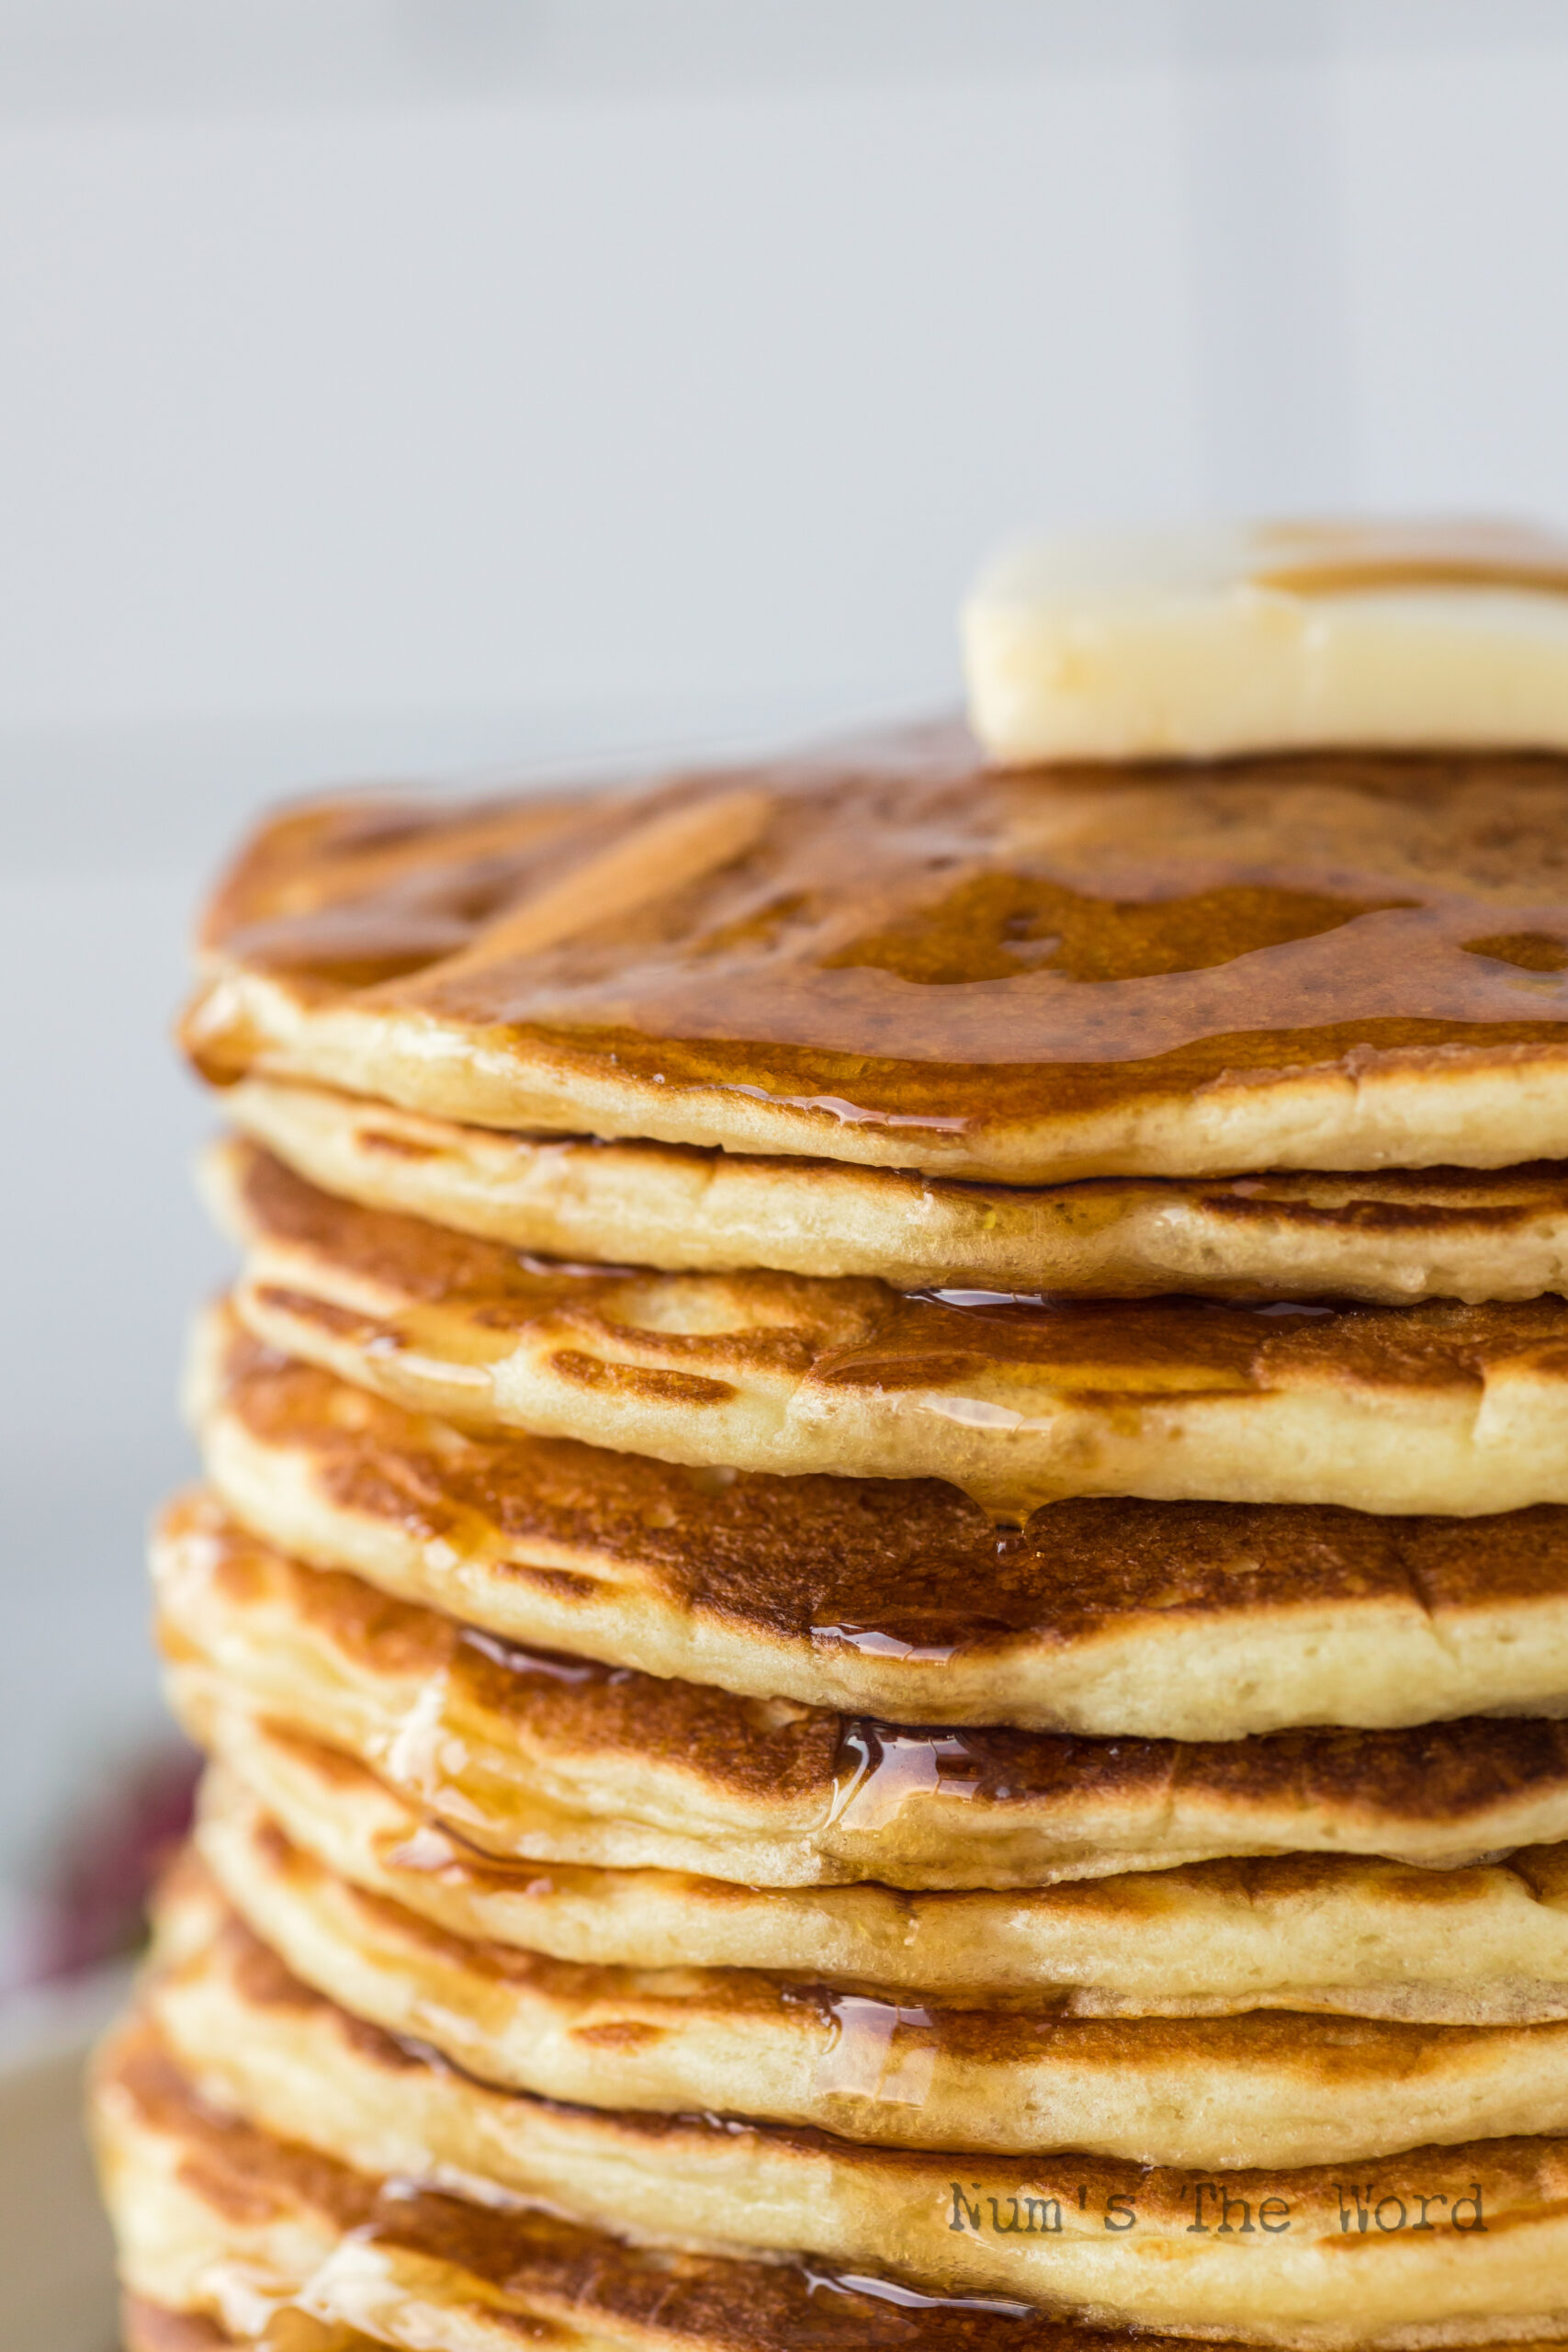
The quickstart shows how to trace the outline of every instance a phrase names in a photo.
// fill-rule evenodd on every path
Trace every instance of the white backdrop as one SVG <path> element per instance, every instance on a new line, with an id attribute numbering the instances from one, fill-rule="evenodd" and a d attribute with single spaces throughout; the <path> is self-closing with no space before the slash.
<path id="1" fill-rule="evenodd" d="M 1505 505 L 1568 517 L 1568 314 L 1561 295 L 1568 187 L 1568 9 L 1546 0 L 0 0 L 0 996 L 7 1135 L 0 1607 L 0 1875 L 23 1876 L 59 1806 L 152 1718 L 136 1531 L 145 1504 L 184 1460 L 170 1399 L 180 1317 L 221 1261 L 185 1202 L 180 1159 L 203 1122 L 164 1047 L 186 904 L 220 842 L 258 795 L 339 774 L 417 773 L 742 737 L 951 696 L 954 596 L 987 541 L 1025 521 L 1329 504 Z"/>

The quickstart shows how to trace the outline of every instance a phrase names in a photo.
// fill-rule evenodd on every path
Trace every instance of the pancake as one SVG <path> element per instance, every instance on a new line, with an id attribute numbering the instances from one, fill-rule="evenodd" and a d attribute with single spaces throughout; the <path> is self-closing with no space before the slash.
<path id="1" fill-rule="evenodd" d="M 341 1753 L 230 1712 L 223 1724 L 223 1765 L 205 1781 L 196 1842 L 209 1862 L 263 1811 L 326 1869 L 461 1939 L 513 1945 L 568 1961 L 645 1968 L 773 1969 L 892 1998 L 1050 2007 L 1066 2016 L 1224 2016 L 1263 2007 L 1452 2024 L 1527 2023 L 1568 2018 L 1568 1847 L 1535 1847 L 1502 1863 L 1439 1872 L 1357 1856 L 1291 1856 L 1218 1861 L 1017 1892 L 900 1894 L 873 1883 L 783 1892 L 657 1871 L 610 1871 L 507 1861 L 481 1854 Z"/>
<path id="2" fill-rule="evenodd" d="M 1167 2352 L 1179 2339 L 1136 2331 L 1090 2331 L 1037 2313 L 1038 2335 L 1025 2338 L 1010 2306 L 1000 2310 L 1001 2331 L 991 2337 L 976 2333 L 972 2312 L 993 2311 L 1000 2299 L 966 2299 L 958 2304 L 895 2288 L 879 2298 L 896 2307 L 894 2343 L 919 2347 L 940 2345 L 944 2352 L 977 2346 L 1048 2347 L 1048 2352 Z M 498 2312 L 489 2298 L 478 2308 L 466 2301 L 468 2285 L 437 2272 L 434 2285 L 427 2265 L 382 2261 L 378 2267 L 395 2290 L 383 2305 L 395 2314 L 407 2292 L 417 2292 L 423 2352 L 514 2352 L 511 2306 Z M 126 2352 L 234 2352 L 234 2347 L 260 2346 L 261 2338 L 218 2329 L 215 2324 L 132 2297 L 122 2301 L 122 2332 Z M 850 2303 L 852 2335 L 834 2335 L 809 2302 L 785 2323 L 809 2334 L 721 2338 L 727 2344 L 744 2344 L 746 2352 L 773 2352 L 773 2346 L 794 2347 L 803 2340 L 840 2352 L 859 2352 L 886 2339 L 865 2333 L 855 2303 Z M 361 2352 L 378 2339 L 308 2319 L 296 2335 L 296 2315 L 288 2312 L 288 2352 Z M 595 2334 L 590 2338 L 569 2335 L 567 2343 L 606 2352 L 637 2352 L 671 2343 L 668 2335 Z M 935 2319 L 938 2334 L 918 2334 L 902 2324 L 909 2309 Z M 805 2281 L 804 2294 L 819 2302 L 829 2289 L 814 2272 Z M 688 2329 L 679 2337 L 682 2352 L 716 2340 Z M 835 2291 L 858 2299 L 875 2290 L 858 2281 Z M 274 2334 L 266 2338 L 266 2352 L 281 2352 L 282 2339 Z M 1548 2352 L 1543 2339 L 1536 2338 L 1522 2352 Z M 951 2330 L 953 2318 L 968 2324 L 957 2335 Z M 397 2321 L 389 2315 L 384 2323 L 390 2332 Z M 529 2312 L 530 2335 L 539 2333 Z"/>
<path id="3" fill-rule="evenodd" d="M 915 2149 L 1032 2153 L 1069 2145 L 1144 2164 L 1207 2166 L 1318 2165 L 1397 2153 L 1412 2144 L 1568 2131 L 1568 2024 L 1473 2028 L 1258 2010 L 1236 2018 L 1090 2019 L 1030 2007 L 942 2007 L 928 1998 L 892 2002 L 778 1971 L 583 1964 L 454 1935 L 327 1871 L 254 1809 L 209 1825 L 202 1849 L 216 1889 L 251 1929 L 302 1981 L 356 2017 L 424 2044 L 479 2082 L 570 2102 L 659 2113 L 726 2112 L 825 2129 L 859 2143 Z"/>
<path id="4" fill-rule="evenodd" d="M 1199 1301 L 988 1301 L 766 1273 L 678 1276 L 538 1261 L 426 1223 L 335 1201 L 253 1147 L 234 1142 L 213 1154 L 209 1179 L 216 1208 L 249 1250 L 237 1311 L 260 1340 L 404 1405 L 482 1430 L 514 1428 L 692 1464 L 794 1475 L 946 1478 L 1006 1517 L 1077 1496 L 1337 1505 L 1362 1510 L 1476 1515 L 1568 1500 L 1568 1301 L 1407 1307 L 1242 1306 Z"/>
<path id="5" fill-rule="evenodd" d="M 222 1747 L 224 1717 L 236 1710 L 345 1751 L 483 1851 L 535 1860 L 684 1871 L 754 1885 L 794 1886 L 871 1880 L 916 1889 L 1039 1884 L 1237 1854 L 1288 1851 L 1371 1853 L 1441 1868 L 1568 1837 L 1568 1726 L 1555 1721 L 1466 1719 L 1415 1731 L 1286 1733 L 1236 1742 L 1103 1741 L 1013 1729 L 909 1727 L 753 1698 L 519 1646 L 379 1593 L 350 1576 L 306 1567 L 243 1533 L 199 1495 L 173 1507 L 155 1543 L 153 1565 L 172 1703 L 201 1745 Z"/>
<path id="6" fill-rule="evenodd" d="M 380 2201 L 379 2187 L 294 2141 L 275 2140 L 202 2099 L 144 2016 L 136 2013 L 117 2024 L 95 2057 L 89 2085 L 89 2126 L 126 2292 L 123 2335 L 130 2352 L 218 2352 L 233 2343 L 266 2345 L 268 2352 L 354 2352 L 375 2340 L 292 2307 L 347 2235 L 372 2222 Z"/>
<path id="7" fill-rule="evenodd" d="M 1557 1161 L 1495 1171 L 1441 1169 L 1354 1174 L 1274 1174 L 1194 1181 L 1103 1178 L 1048 1188 L 987 1184 L 819 1159 L 741 1157 L 695 1147 L 500 1132 L 401 1110 L 327 1089 L 249 1078 L 225 1092 L 228 1120 L 316 1186 L 372 1208 L 404 1213 L 528 1252 L 574 1261 L 626 1261 L 679 1272 L 770 1269 L 809 1276 L 874 1276 L 903 1290 L 956 1285 L 1007 1292 L 1132 1296 L 1175 1293 L 1240 1298 L 1348 1297 L 1398 1305 L 1432 1297 L 1521 1300 L 1568 1288 L 1568 1166 Z"/>
<path id="8" fill-rule="evenodd" d="M 1543 2137 L 1427 2148 L 1349 2166 L 1213 2173 L 1149 2168 L 1073 2152 L 1026 2159 L 869 2149 L 825 2133 L 723 2118 L 641 2116 L 566 2106 L 491 2088 L 334 2007 L 301 1985 L 236 1922 L 210 1920 L 193 1904 L 165 1920 L 163 1963 L 147 1986 L 148 2005 L 173 2058 L 205 2097 L 365 2175 L 392 2176 L 491 2202 L 514 2196 L 600 2228 L 706 2251 L 804 2252 L 844 2271 L 884 2273 L 927 2293 L 1005 2295 L 1086 2323 L 1314 2347 L 1411 2346 L 1568 2334 L 1568 2143 Z"/>
<path id="9" fill-rule="evenodd" d="M 735 1690 L 902 1719 L 1189 1738 L 1223 1737 L 1320 1724 L 1391 1727 L 1489 1711 L 1562 1713 L 1568 1690 L 1568 1512 L 1556 1506 L 1476 1520 L 1375 1517 L 1330 1507 L 1083 1499 L 1042 1508 L 1017 1535 L 1002 1535 L 969 1499 L 944 1483 L 708 1474 L 560 1439 L 468 1436 L 265 1348 L 224 1311 L 198 1325 L 187 1385 L 209 1481 L 242 1526 L 315 1566 L 347 1568 L 395 1597 L 439 1608 L 510 1639 Z"/>
<path id="10" fill-rule="evenodd" d="M 1173 2337 L 1090 2330 L 1003 2297 L 931 2298 L 891 2278 L 849 2278 L 818 2262 L 748 2260 L 637 2246 L 535 2207 L 500 2209 L 365 2176 L 201 2100 L 145 2023 L 121 2032 L 99 2063 L 94 2095 L 96 2132 L 128 2271 L 170 2300 L 131 2297 L 125 2325 L 129 2352 L 212 2352 L 258 2342 L 257 2276 L 288 2302 L 273 2321 L 266 2352 L 355 2352 L 372 2340 L 423 2352 L 514 2352 L 519 2340 L 580 2352 L 1170 2352 Z M 373 2335 L 338 2327 L 344 2313 Z"/>
<path id="11" fill-rule="evenodd" d="M 202 929 L 202 982 L 184 1024 L 187 1050 L 219 1084 L 253 1073 L 312 1081 L 478 1125 L 632 1137 L 1029 1184 L 1095 1176 L 1233 1173 L 1281 1168 L 1495 1167 L 1568 1156 L 1562 876 L 1568 834 L 1562 758 L 1517 752 L 1322 752 L 1124 770 L 987 771 L 963 731 L 941 727 L 578 801 L 337 798 L 267 820 L 219 887 Z"/>

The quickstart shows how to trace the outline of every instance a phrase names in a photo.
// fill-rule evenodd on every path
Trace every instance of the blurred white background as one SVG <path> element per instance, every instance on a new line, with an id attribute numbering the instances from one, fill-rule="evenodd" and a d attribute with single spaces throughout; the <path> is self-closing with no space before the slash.
<path id="1" fill-rule="evenodd" d="M 183 1161 L 206 1122 L 164 1042 L 197 882 L 259 797 L 341 776 L 452 775 L 746 740 L 953 697 L 954 598 L 986 544 L 1028 522 L 1332 505 L 1505 507 L 1567 518 L 1568 8 L 1551 0 L 0 0 L 0 1042 L 6 1112 L 0 1587 L 0 1871 L 14 1936 L 57 1823 L 157 1722 L 138 1548 L 146 1508 L 187 1462 L 172 1400 L 181 1319 L 222 1263 L 187 1203 Z"/>

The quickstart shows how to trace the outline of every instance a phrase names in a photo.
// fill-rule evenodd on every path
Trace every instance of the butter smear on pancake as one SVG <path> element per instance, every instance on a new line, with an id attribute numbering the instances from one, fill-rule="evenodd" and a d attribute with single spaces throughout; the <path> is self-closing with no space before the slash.
<path id="1" fill-rule="evenodd" d="M 1258 524 L 1034 541 L 1003 553 L 982 571 L 964 611 L 972 724 L 989 754 L 999 762 L 1203 758 L 1292 747 L 1568 746 L 1568 538 L 1500 521 L 1438 520 Z"/>

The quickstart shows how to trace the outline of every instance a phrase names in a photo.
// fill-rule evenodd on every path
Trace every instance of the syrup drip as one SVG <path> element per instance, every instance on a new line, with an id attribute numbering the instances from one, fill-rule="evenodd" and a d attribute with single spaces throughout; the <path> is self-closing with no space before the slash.
<path id="1" fill-rule="evenodd" d="M 849 1647 L 863 1656 L 888 1657 L 916 1663 L 947 1664 L 958 1657 L 964 1648 L 1004 1635 L 1010 1630 L 1001 1620 L 981 1618 L 954 1611 L 933 1610 L 927 1612 L 904 1611 L 876 1625 L 850 1621 L 811 1624 L 808 1634 L 815 1645 Z M 939 1638 L 939 1630 L 953 1627 L 951 1638 Z M 928 1621 L 923 1629 L 919 1623 L 922 1614 Z"/>
<path id="2" fill-rule="evenodd" d="M 821 2093 L 917 2108 L 923 2106 L 930 2095 L 942 2044 L 939 2027 L 925 2007 L 897 2006 L 863 1996 L 840 1993 L 832 1998 L 833 2041 L 815 2069 L 815 2088 Z"/>
<path id="3" fill-rule="evenodd" d="M 1381 590 L 1489 587 L 1568 594 L 1568 543 L 1545 531 L 1505 522 L 1457 519 L 1438 522 L 1397 521 L 1282 525 L 1258 533 L 1260 560 L 1250 575 L 1257 585 L 1303 596 Z"/>
<path id="4" fill-rule="evenodd" d="M 954 2313 L 979 2314 L 1007 2322 L 1032 2321 L 1038 2326 L 1051 2324 L 1046 2315 L 1033 2306 L 1011 2299 L 983 2296 L 945 2296 L 925 2293 L 894 2279 L 874 2278 L 865 2274 L 835 2273 L 806 2266 L 803 2272 L 808 2293 L 831 2293 L 849 2298 L 863 2298 L 912 2313 Z M 989 2330 L 979 2335 L 965 2330 L 964 2344 L 976 2346 L 976 2352 L 989 2339 Z M 930 2336 L 922 2324 L 917 2331 L 920 2339 L 934 2346 L 940 2339 Z M 1010 2347 L 1017 2341 L 1010 2330 L 1004 2339 Z"/>
<path id="5" fill-rule="evenodd" d="M 972 1800 L 983 1789 L 987 1761 L 985 1743 L 962 1731 L 908 1729 L 863 1718 L 849 1718 L 842 1726 L 827 1825 L 872 1834 L 887 1826 L 906 1804 L 916 1798 L 936 1794 L 959 1801 Z"/>
<path id="6" fill-rule="evenodd" d="M 509 1675 L 523 1679 L 542 1678 L 550 1682 L 574 1687 L 623 1685 L 636 1679 L 635 1669 L 615 1667 L 585 1656 L 526 1645 L 473 1625 L 463 1625 L 457 1638 L 462 1646 L 476 1652 Z"/>

